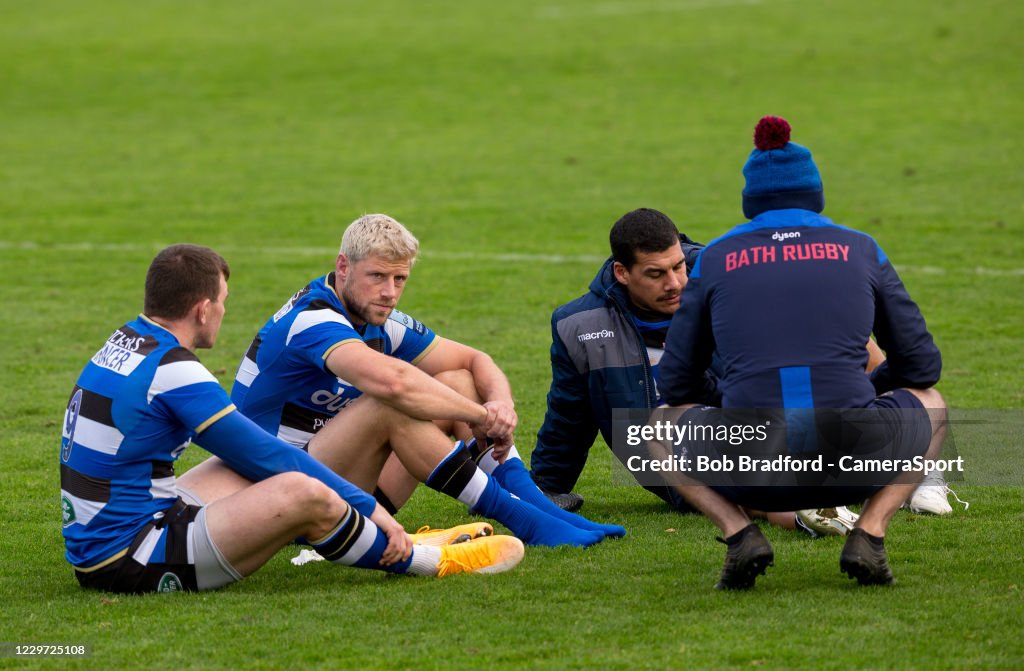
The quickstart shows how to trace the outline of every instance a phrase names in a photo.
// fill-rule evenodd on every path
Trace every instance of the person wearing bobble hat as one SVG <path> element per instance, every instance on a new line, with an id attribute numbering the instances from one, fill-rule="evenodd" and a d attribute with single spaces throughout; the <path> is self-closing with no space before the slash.
<path id="1" fill-rule="evenodd" d="M 869 235 L 836 224 L 821 214 L 825 203 L 821 176 L 808 148 L 790 141 L 791 127 L 785 119 L 767 115 L 756 124 L 753 149 L 744 167 L 743 212 L 749 220 L 709 243 L 698 257 L 670 327 L 660 365 L 662 399 L 676 412 L 677 429 L 707 421 L 715 412 L 703 404 L 704 374 L 715 352 L 721 361 L 721 414 L 767 407 L 786 420 L 781 442 L 790 453 L 825 456 L 829 471 L 772 488 L 737 479 L 729 483 L 688 477 L 675 486 L 679 494 L 713 521 L 724 537 L 726 556 L 717 589 L 749 589 L 775 560 L 770 544 L 742 509 L 784 510 L 865 502 L 860 518 L 844 543 L 839 569 L 862 585 L 886 585 L 895 582 L 883 543 L 889 522 L 923 477 L 923 471 L 892 469 L 868 475 L 848 472 L 863 454 L 888 457 L 890 464 L 937 458 L 945 431 L 946 404 L 934 387 L 941 374 L 941 356 L 919 310 L 882 249 Z M 730 447 L 710 441 L 689 441 L 684 447 L 689 458 L 719 454 Z M 873 335 L 888 359 L 865 376 L 866 344 Z M 756 449 L 750 441 L 739 449 Z"/>

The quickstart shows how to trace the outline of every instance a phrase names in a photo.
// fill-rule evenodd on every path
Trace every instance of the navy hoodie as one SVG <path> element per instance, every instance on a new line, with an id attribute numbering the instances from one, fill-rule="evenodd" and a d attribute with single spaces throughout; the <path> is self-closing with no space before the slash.
<path id="1" fill-rule="evenodd" d="M 869 235 L 837 225 L 822 215 L 801 208 L 767 211 L 708 244 L 698 257 L 670 328 L 660 369 L 662 399 L 671 405 L 701 402 L 705 392 L 704 373 L 717 349 L 716 367 L 723 407 L 756 408 L 862 408 L 881 392 L 900 387 L 929 388 L 939 381 L 942 359 L 921 313 L 881 248 Z M 870 378 L 863 373 L 867 359 L 866 344 L 872 332 L 888 359 Z"/>

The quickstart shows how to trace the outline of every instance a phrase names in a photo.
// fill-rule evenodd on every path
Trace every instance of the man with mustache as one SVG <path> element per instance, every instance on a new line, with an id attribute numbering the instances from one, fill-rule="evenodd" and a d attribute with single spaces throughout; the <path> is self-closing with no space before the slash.
<path id="1" fill-rule="evenodd" d="M 583 497 L 573 490 L 584 467 L 590 448 L 600 431 L 609 447 L 612 443 L 612 409 L 653 409 L 661 403 L 658 370 L 669 324 L 678 308 L 689 270 L 703 246 L 679 231 L 673 221 L 661 211 L 642 207 L 625 214 L 613 225 L 609 237 L 612 255 L 600 269 L 587 294 L 555 310 L 552 319 L 552 383 L 547 397 L 548 409 L 531 458 L 531 473 L 540 488 L 559 506 L 574 511 L 582 507 Z M 857 516 L 844 508 L 768 514 L 770 522 L 791 529 L 798 525 L 812 535 L 841 535 L 851 528 Z M 681 512 L 695 511 L 671 486 L 644 484 L 647 489 Z M 713 403 L 717 393 L 714 373 L 705 372 L 707 402 Z"/>

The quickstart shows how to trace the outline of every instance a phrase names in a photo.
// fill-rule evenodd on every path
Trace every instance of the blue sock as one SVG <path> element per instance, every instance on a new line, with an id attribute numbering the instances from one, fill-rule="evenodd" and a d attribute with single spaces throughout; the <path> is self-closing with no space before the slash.
<path id="1" fill-rule="evenodd" d="M 584 530 L 545 513 L 528 502 L 514 496 L 500 486 L 494 478 L 488 476 L 487 483 L 476 504 L 472 507 L 473 511 L 497 520 L 512 530 L 513 534 L 527 544 L 547 546 L 571 545 L 585 547 L 595 544 L 603 540 L 604 535 L 598 531 Z"/>
<path id="2" fill-rule="evenodd" d="M 325 537 L 309 543 L 324 558 L 336 563 L 363 568 L 374 569 L 394 573 L 407 573 L 412 563 L 412 554 L 409 559 L 385 567 L 379 563 L 388 542 L 386 535 L 370 520 L 366 518 L 350 506 L 348 511 L 335 528 Z"/>
<path id="3" fill-rule="evenodd" d="M 520 540 L 529 545 L 576 545 L 584 547 L 604 540 L 604 533 L 579 528 L 539 510 L 535 506 L 512 495 L 473 461 L 470 447 L 459 441 L 454 446 L 451 452 L 437 465 L 424 482 L 429 487 L 464 503 L 475 513 L 497 520 L 509 528 Z"/>
<path id="4" fill-rule="evenodd" d="M 495 469 L 492 475 L 502 487 L 521 499 L 528 502 L 543 512 L 584 530 L 601 532 L 605 537 L 622 537 L 626 535 L 626 530 L 623 526 L 596 523 L 574 513 L 561 509 L 546 497 L 534 483 L 522 461 L 516 457 L 510 457 Z"/>

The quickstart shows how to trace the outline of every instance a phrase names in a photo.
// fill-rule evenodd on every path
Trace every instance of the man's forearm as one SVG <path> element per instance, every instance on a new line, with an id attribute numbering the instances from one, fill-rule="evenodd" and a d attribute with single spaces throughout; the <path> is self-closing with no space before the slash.
<path id="1" fill-rule="evenodd" d="M 394 384 L 382 393 L 367 392 L 374 396 L 380 401 L 412 417 L 423 420 L 448 419 L 465 422 L 471 425 L 476 425 L 487 419 L 488 411 L 482 405 L 460 394 L 446 385 L 414 367 L 410 366 L 398 375 Z"/>
<path id="2" fill-rule="evenodd" d="M 510 383 L 505 375 L 489 355 L 481 353 L 474 357 L 470 371 L 473 377 L 478 393 L 484 402 L 501 401 L 514 405 Z"/>

